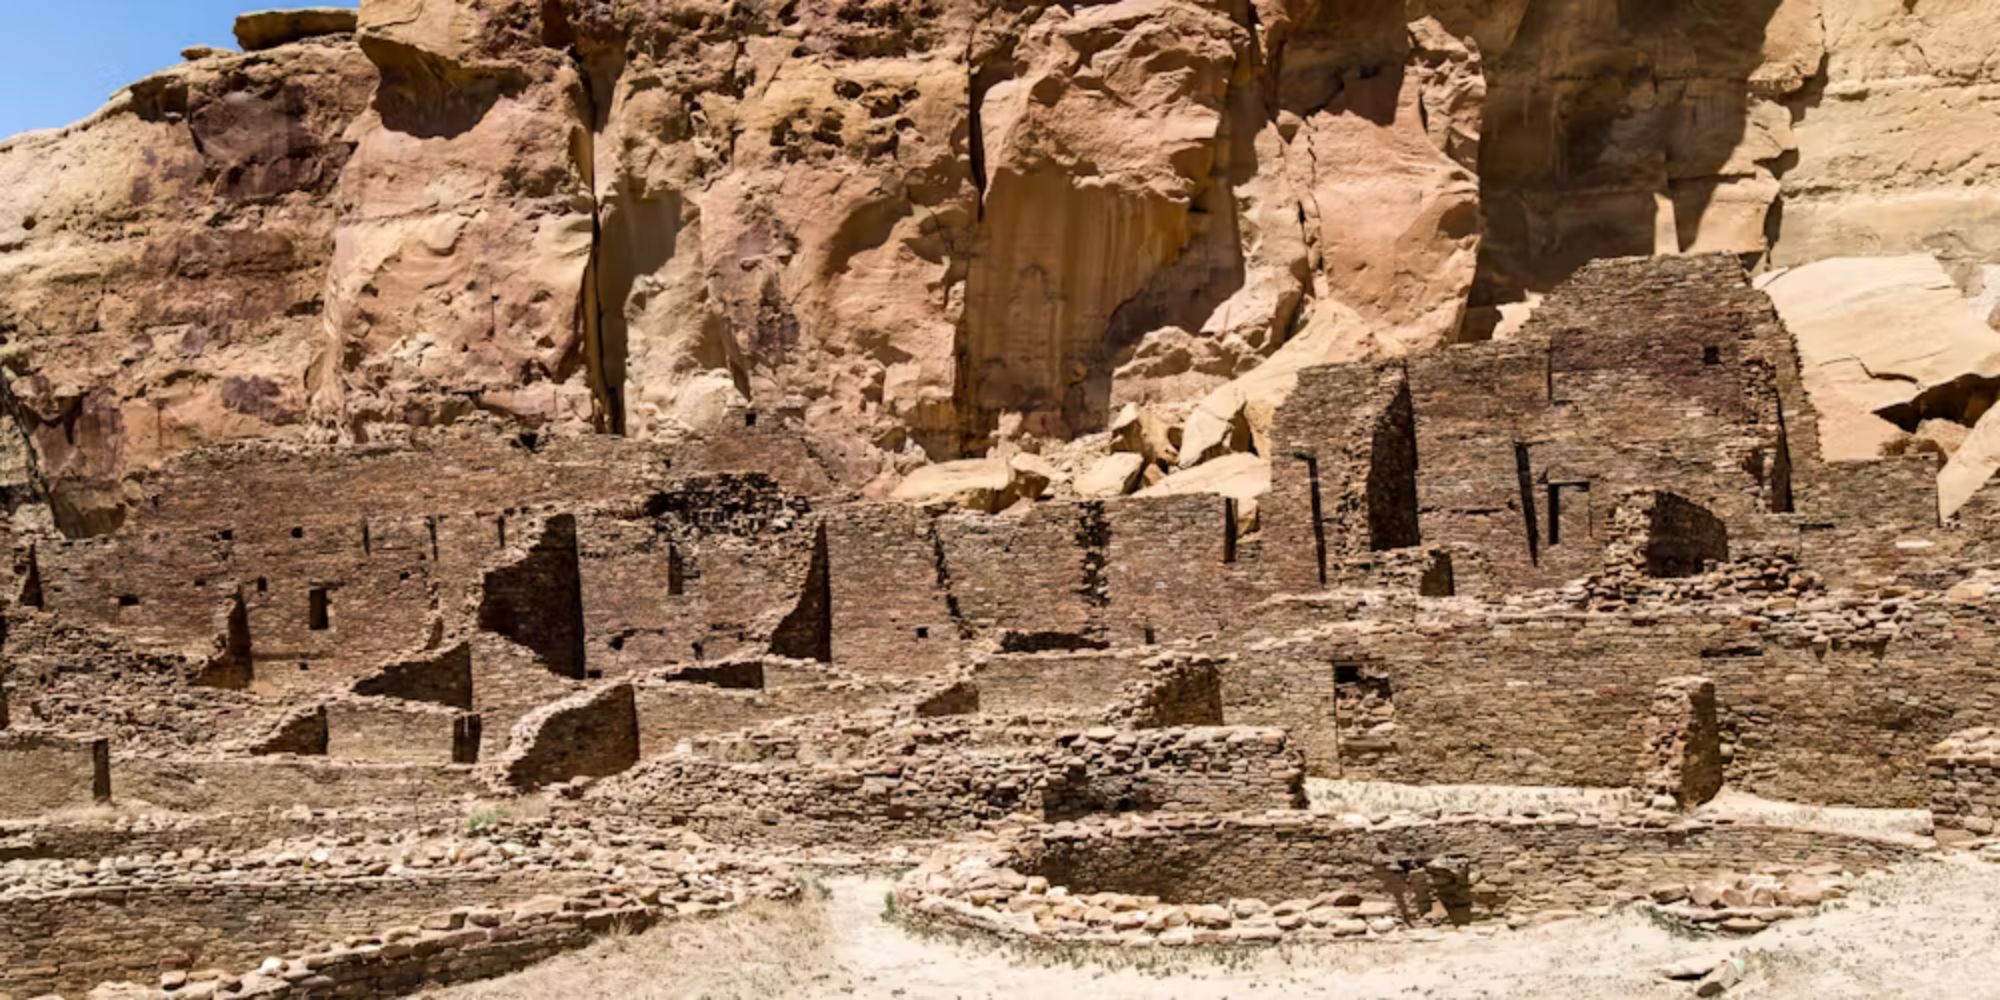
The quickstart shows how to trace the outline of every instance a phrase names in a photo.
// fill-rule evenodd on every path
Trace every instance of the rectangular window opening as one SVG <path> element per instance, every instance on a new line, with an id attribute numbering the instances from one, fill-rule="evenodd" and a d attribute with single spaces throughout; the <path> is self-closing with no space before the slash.
<path id="1" fill-rule="evenodd" d="M 313 631 L 324 631 L 330 629 L 330 618 L 329 614 L 330 596 L 328 588 L 316 587 L 309 590 L 308 628 Z"/>

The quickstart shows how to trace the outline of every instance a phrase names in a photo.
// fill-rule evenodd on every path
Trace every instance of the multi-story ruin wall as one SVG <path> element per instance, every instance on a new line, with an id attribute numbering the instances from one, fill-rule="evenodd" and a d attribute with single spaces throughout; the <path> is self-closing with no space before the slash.
<path id="1" fill-rule="evenodd" d="M 1986 798 L 1973 765 L 1929 753 L 2000 697 L 2000 614 L 1985 583 L 1989 492 L 1941 522 L 1924 455 L 1834 465 L 1820 461 L 1786 331 L 1728 257 L 1595 264 L 1554 294 L 1520 336 L 1401 360 L 1305 369 L 1269 433 L 1272 488 L 1253 502 L 1213 493 L 1028 501 L 999 514 L 861 499 L 813 474 L 774 476 L 757 468 L 806 451 L 780 424 L 735 440 L 487 442 L 449 436 L 386 446 L 197 450 L 144 482 L 150 500 L 100 537 L 17 536 L 6 619 L 0 818 L 26 822 L 99 803 L 227 816 L 289 807 L 354 811 L 386 800 L 422 815 L 554 787 L 623 822 L 754 844 L 890 846 L 947 839 L 987 824 L 1100 815 L 1297 808 L 1304 778 L 1634 788 L 1651 803 L 1691 809 L 1724 785 L 1775 799 L 1885 807 L 1938 806 L 1975 828 Z"/>
<path id="2" fill-rule="evenodd" d="M 760 437 L 703 453 L 602 440 L 532 448 L 443 441 L 421 449 L 200 451 L 148 484 L 159 500 L 101 539 L 40 541 L 31 550 L 42 606 L 22 608 L 10 647 L 24 666 L 56 653 L 33 622 L 56 621 L 175 659 L 162 684 L 212 684 L 246 721 L 260 702 L 311 703 L 388 692 L 386 677 L 450 653 L 463 691 L 418 696 L 476 716 L 490 757 L 520 717 L 599 682 L 743 656 L 819 661 L 830 674 L 801 686 L 640 683 L 638 728 L 650 753 L 734 723 L 915 700 L 985 648 L 992 711 L 1058 709 L 1064 689 L 1112 689 L 1088 673 L 1127 661 L 1008 659 L 1203 640 L 1232 658 L 1219 669 L 1222 722 L 1286 726 L 1313 773 L 1413 780 L 1625 784 L 1635 772 L 1649 698 L 1662 678 L 1697 674 L 1714 679 L 1730 777 L 1759 792 L 1886 805 L 1921 800 L 1921 771 L 1896 764 L 1953 731 L 1955 695 L 1984 689 L 1987 619 L 1931 600 L 1873 598 L 1844 615 L 1800 610 L 1845 581 L 1948 581 L 1984 549 L 1976 519 L 1939 524 L 1913 458 L 1833 465 L 1819 462 L 1784 329 L 1726 256 L 1594 264 L 1552 297 L 1520 337 L 1393 362 L 1308 369 L 1274 425 L 1274 485 L 1254 514 L 1215 494 L 1041 503 L 999 517 L 816 497 L 762 473 L 722 471 L 757 460 Z M 334 713 L 340 757 L 409 724 L 413 754 L 436 759 L 465 724 L 452 715 L 359 707 Z M 16 668 L 16 724 L 61 720 L 74 694 Z M 1681 583 L 1673 614 L 1561 590 L 1589 578 L 1614 589 Z M 1275 597 L 1367 590 L 1393 597 L 1347 606 Z M 1773 552 L 1790 560 L 1754 584 L 1730 568 Z M 248 649 L 248 679 L 191 665 L 223 662 Z M 148 733 L 108 734 L 117 753 L 146 749 Z M 1489 602 L 1533 594 L 1533 613 Z M 1832 779 L 1804 779 L 1809 761 L 1830 765 Z"/>

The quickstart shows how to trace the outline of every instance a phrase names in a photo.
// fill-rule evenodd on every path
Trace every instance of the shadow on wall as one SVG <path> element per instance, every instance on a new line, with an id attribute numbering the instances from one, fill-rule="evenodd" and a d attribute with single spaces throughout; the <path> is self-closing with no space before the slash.
<path id="1" fill-rule="evenodd" d="M 1761 254 L 1774 213 L 1778 176 L 1790 159 L 1776 141 L 1758 138 L 1758 117 L 1788 114 L 1810 97 L 1812 77 L 1770 82 L 1759 71 L 1781 0 L 1693 3 L 1647 0 L 1530 0 L 1511 36 L 1486 28 L 1488 95 L 1479 161 L 1486 229 L 1472 306 L 1495 306 L 1550 289 L 1591 259 L 1696 250 Z M 1479 33 L 1474 18 L 1440 14 L 1454 34 Z"/>

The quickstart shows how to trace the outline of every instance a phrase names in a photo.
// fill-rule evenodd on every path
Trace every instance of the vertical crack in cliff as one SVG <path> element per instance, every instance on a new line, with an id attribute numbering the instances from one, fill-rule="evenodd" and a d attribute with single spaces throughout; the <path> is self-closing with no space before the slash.
<path id="1" fill-rule="evenodd" d="M 598 177 L 596 143 L 608 117 L 612 95 L 599 93 L 600 81 L 580 48 L 572 44 L 566 51 L 578 75 L 580 111 L 584 126 L 575 155 L 590 195 L 591 241 L 578 310 L 587 381 L 602 413 L 598 429 L 622 437 L 626 432 L 622 363 L 625 345 L 611 343 L 613 336 L 623 339 L 623 326 L 607 322 L 608 309 L 624 310 L 623 302 L 607 302 L 603 287 L 606 262 L 604 205 Z"/>
<path id="2" fill-rule="evenodd" d="M 977 28 L 968 34 L 964 58 L 967 80 L 968 114 L 968 154 L 971 179 L 975 189 L 975 222 L 984 223 L 986 208 L 985 201 L 989 183 L 987 168 L 983 116 L 983 100 L 992 83 L 982 79 L 983 73 L 976 64 L 974 50 Z"/>

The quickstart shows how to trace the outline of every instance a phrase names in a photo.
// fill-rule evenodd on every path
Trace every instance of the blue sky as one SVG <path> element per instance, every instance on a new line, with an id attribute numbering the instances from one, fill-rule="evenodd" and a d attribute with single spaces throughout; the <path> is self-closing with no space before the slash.
<path id="1" fill-rule="evenodd" d="M 0 0 L 0 99 L 0 136 L 66 124 L 88 115 L 124 85 L 180 61 L 179 51 L 193 44 L 235 48 L 231 27 L 236 15 L 246 11 L 291 6 L 358 6 L 357 0 Z"/>

